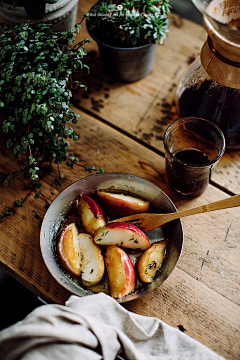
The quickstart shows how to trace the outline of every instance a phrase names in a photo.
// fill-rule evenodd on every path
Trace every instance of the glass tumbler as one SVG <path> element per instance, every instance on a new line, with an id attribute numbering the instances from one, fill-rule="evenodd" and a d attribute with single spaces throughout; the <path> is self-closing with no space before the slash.
<path id="1" fill-rule="evenodd" d="M 166 130 L 164 136 L 165 157 L 166 175 L 166 179 L 169 186 L 172 190 L 182 195 L 194 197 L 203 193 L 208 185 L 212 174 L 218 162 L 222 156 L 225 150 L 225 141 L 223 133 L 217 125 L 210 121 L 205 119 L 194 117 L 186 117 L 174 121 Z"/>

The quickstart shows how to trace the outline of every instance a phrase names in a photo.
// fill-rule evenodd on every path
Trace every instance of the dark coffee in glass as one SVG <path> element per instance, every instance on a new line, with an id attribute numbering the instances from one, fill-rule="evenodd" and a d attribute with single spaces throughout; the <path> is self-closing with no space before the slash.
<path id="1" fill-rule="evenodd" d="M 168 184 L 171 189 L 183 195 L 192 196 L 198 196 L 203 193 L 208 185 L 213 171 L 217 163 L 223 154 L 225 147 L 225 142 L 223 134 L 217 126 L 208 120 L 192 117 L 178 119 L 168 127 L 164 135 L 164 139 L 166 166 L 166 179 Z"/>

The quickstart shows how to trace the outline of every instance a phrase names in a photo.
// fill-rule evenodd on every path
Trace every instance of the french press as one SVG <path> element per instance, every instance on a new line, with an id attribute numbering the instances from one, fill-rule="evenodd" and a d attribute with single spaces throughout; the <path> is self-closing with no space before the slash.
<path id="1" fill-rule="evenodd" d="M 176 106 L 179 117 L 194 116 L 201 117 L 212 121 L 218 125 L 224 134 L 226 142 L 226 147 L 230 149 L 240 149 L 240 0 L 192 0 L 195 6 L 200 10 L 203 15 L 203 24 L 208 34 L 208 37 L 202 48 L 200 56 L 193 62 L 185 75 L 183 76 L 178 85 L 176 95 Z"/>

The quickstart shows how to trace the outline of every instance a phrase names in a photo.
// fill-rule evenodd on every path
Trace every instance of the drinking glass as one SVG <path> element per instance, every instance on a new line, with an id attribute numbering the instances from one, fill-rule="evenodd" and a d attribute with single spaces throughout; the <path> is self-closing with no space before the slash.
<path id="1" fill-rule="evenodd" d="M 208 120 L 196 117 L 186 117 L 177 120 L 170 124 L 166 130 L 164 136 L 166 179 L 168 184 L 171 189 L 180 194 L 193 197 L 198 196 L 204 192 L 209 183 L 212 174 L 218 162 L 222 156 L 225 150 L 225 141 L 223 133 L 217 125 Z"/>

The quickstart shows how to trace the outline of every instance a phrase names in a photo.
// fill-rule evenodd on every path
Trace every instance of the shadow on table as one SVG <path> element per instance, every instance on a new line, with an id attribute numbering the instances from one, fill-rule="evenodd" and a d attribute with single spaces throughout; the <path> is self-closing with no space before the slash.
<path id="1" fill-rule="evenodd" d="M 35 308 L 43 304 L 38 298 L 38 297 L 24 287 L 13 278 L 0 269 L 0 307 L 1 311 L 0 316 L 0 330 L 1 330 L 21 320 L 25 317 Z"/>

